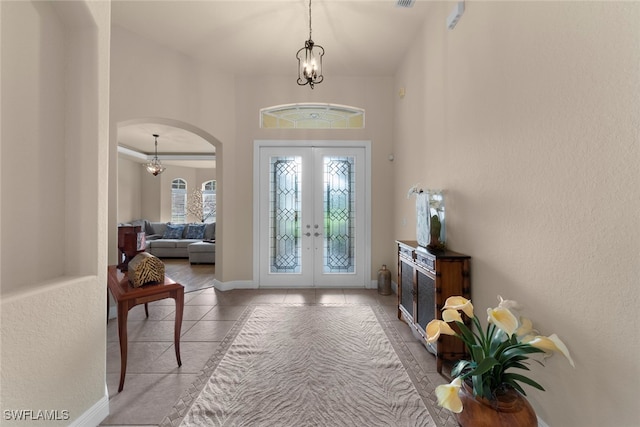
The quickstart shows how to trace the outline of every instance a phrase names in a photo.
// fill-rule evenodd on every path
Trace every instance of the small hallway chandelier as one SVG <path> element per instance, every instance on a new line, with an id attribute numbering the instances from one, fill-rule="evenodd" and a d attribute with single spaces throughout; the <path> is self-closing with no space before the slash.
<path id="1" fill-rule="evenodd" d="M 297 83 L 302 86 L 309 84 L 312 90 L 315 84 L 321 83 L 323 80 L 322 69 L 322 58 L 324 54 L 324 48 L 321 46 L 314 43 L 312 39 L 311 12 L 311 0 L 309 0 L 309 39 L 305 42 L 304 47 L 299 50 L 296 55 L 298 62 L 298 76 Z"/>
<path id="2" fill-rule="evenodd" d="M 146 164 L 145 165 L 147 171 L 155 176 L 160 174 L 166 169 L 160 162 L 158 158 L 157 149 L 158 142 L 157 139 L 159 136 L 157 133 L 152 135 L 155 139 L 155 155 L 152 161 Z"/>

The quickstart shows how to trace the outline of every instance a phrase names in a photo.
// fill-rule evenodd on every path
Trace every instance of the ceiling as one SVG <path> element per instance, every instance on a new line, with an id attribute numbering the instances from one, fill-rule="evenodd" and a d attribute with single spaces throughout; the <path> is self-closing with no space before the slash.
<path id="1" fill-rule="evenodd" d="M 297 77 L 297 63 L 295 55 L 309 37 L 309 0 L 158 0 L 117 0 L 112 2 L 112 23 L 127 30 L 214 67 L 220 71 L 241 75 L 290 75 L 294 85 Z M 410 7 L 400 7 L 397 0 L 312 0 L 312 40 L 324 47 L 323 72 L 326 81 L 331 75 L 354 76 L 365 74 L 369 76 L 392 76 L 415 35 L 419 32 L 432 5 L 429 0 L 418 0 Z M 212 152 L 213 147 L 200 137 L 179 129 L 151 124 L 135 124 L 120 129 L 118 137 L 120 144 L 148 154 L 153 152 L 153 132 L 162 135 L 158 140 L 158 153 L 181 153 Z"/>
<path id="2" fill-rule="evenodd" d="M 158 135 L 158 156 L 163 165 L 168 165 L 201 168 L 215 168 L 215 148 L 208 141 L 193 133 L 183 129 L 167 125 L 154 123 L 139 123 L 118 127 L 118 150 L 121 155 L 139 163 L 148 163 L 155 155 L 155 141 L 154 134 Z"/>

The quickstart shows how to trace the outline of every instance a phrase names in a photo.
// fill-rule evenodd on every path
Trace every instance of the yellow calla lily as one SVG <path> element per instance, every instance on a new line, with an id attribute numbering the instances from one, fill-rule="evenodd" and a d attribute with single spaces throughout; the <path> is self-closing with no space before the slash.
<path id="1" fill-rule="evenodd" d="M 473 310 L 473 306 L 471 303 L 471 301 L 461 296 L 453 296 L 446 299 L 443 310 L 448 309 L 456 310 L 460 310 L 464 312 L 469 318 L 473 318 L 474 315 Z"/>
<path id="2" fill-rule="evenodd" d="M 447 323 L 443 321 L 438 319 L 434 319 L 428 323 L 425 330 L 427 337 L 427 342 L 432 343 L 438 340 L 438 339 L 441 334 L 450 335 L 456 335 L 456 333 Z"/>
<path id="3" fill-rule="evenodd" d="M 445 322 L 449 323 L 454 321 L 463 322 L 462 318 L 459 311 L 451 309 L 445 309 L 442 314 L 442 318 Z"/>
<path id="4" fill-rule="evenodd" d="M 518 326 L 517 318 L 513 315 L 509 309 L 502 307 L 498 307 L 493 309 L 489 308 L 487 310 L 488 318 L 488 322 L 496 325 L 500 329 L 506 333 L 510 336 L 515 332 Z"/>
<path id="5" fill-rule="evenodd" d="M 463 407 L 461 399 L 459 397 L 458 392 L 461 386 L 461 381 L 459 377 L 457 377 L 449 384 L 440 385 L 436 387 L 435 392 L 438 401 L 438 405 L 455 413 L 458 413 L 462 412 Z"/>
<path id="6" fill-rule="evenodd" d="M 524 317 L 520 317 L 520 325 L 515 332 L 522 342 L 530 341 L 533 337 L 534 331 L 532 321 L 529 319 Z"/>
<path id="7" fill-rule="evenodd" d="M 565 356 L 568 360 L 571 366 L 575 368 L 575 364 L 571 357 L 568 349 L 564 343 L 560 339 L 556 334 L 553 334 L 548 337 L 541 336 L 537 336 L 527 343 L 546 352 L 559 352 Z"/>

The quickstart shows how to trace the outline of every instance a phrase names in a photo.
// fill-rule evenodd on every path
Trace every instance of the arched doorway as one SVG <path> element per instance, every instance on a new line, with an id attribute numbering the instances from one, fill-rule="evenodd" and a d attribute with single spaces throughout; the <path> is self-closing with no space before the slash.
<path id="1" fill-rule="evenodd" d="M 155 117 L 146 117 L 121 121 L 116 124 L 118 151 L 116 163 L 117 167 L 116 194 L 112 199 L 116 201 L 115 218 L 110 224 L 134 220 L 138 218 L 161 222 L 170 222 L 171 208 L 171 187 L 172 175 L 180 175 L 181 179 L 186 174 L 190 190 L 200 189 L 203 183 L 215 180 L 217 196 L 216 237 L 216 252 L 220 253 L 224 244 L 221 230 L 224 219 L 220 208 L 223 202 L 222 154 L 222 144 L 216 137 L 196 126 L 178 120 Z M 147 173 L 143 166 L 154 153 L 154 141 L 153 134 L 158 134 L 158 157 L 167 169 L 157 177 Z M 122 170 L 129 168 L 134 178 L 124 177 L 125 182 L 120 182 Z M 216 262 L 216 277 L 221 273 L 221 262 Z M 134 203 L 134 206 L 121 206 Z M 197 166 L 198 162 L 205 166 Z M 127 184 L 134 188 L 126 188 Z M 110 244 L 116 246 L 118 242 Z M 136 182 L 136 173 L 139 178 Z"/>

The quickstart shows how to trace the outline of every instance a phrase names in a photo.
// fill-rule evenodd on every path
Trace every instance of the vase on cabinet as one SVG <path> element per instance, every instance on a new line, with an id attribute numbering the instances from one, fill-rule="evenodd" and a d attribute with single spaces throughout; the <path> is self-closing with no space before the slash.
<path id="1" fill-rule="evenodd" d="M 428 192 L 421 191 L 416 194 L 416 239 L 419 246 L 426 247 L 430 244 L 430 218 L 428 204 Z"/>
<path id="2" fill-rule="evenodd" d="M 445 221 L 445 205 L 443 191 L 428 189 L 416 193 L 416 238 L 418 245 L 426 248 L 433 252 L 440 251 L 445 249 L 446 234 Z"/>
<path id="3" fill-rule="evenodd" d="M 533 409 L 525 397 L 515 389 L 508 387 L 497 393 L 496 398 L 491 400 L 473 395 L 472 387 L 464 381 L 459 390 L 459 396 L 463 405 L 463 411 L 455 415 L 458 422 L 461 427 L 538 427 L 537 417 Z"/>

